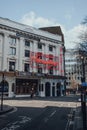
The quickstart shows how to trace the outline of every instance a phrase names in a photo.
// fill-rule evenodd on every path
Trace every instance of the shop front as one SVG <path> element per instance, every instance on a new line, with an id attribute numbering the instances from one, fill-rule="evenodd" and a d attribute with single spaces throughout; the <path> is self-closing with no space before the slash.
<path id="1" fill-rule="evenodd" d="M 36 95 L 37 95 L 38 91 L 37 93 L 38 89 L 38 79 L 28 79 L 20 78 L 16 78 L 16 83 L 14 87 L 13 86 L 13 90 L 16 96 L 17 95 L 31 95 L 31 91 L 33 90 L 33 94 Z"/>

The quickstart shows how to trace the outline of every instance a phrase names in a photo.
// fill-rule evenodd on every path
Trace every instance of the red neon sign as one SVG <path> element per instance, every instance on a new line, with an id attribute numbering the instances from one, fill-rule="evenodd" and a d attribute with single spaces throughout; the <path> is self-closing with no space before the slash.
<path id="1" fill-rule="evenodd" d="M 34 62 L 38 64 L 42 64 L 46 67 L 43 68 L 47 69 L 51 69 L 49 68 L 53 67 L 53 69 L 58 70 L 59 69 L 58 64 L 59 66 L 58 61 L 59 58 L 56 56 L 54 56 L 50 54 L 48 55 L 49 54 L 44 54 L 40 52 L 34 53 L 36 52 L 31 52 L 30 55 L 31 63 L 31 67 L 34 68 L 38 68 L 37 64 L 36 66 L 33 66 L 33 64 Z"/>

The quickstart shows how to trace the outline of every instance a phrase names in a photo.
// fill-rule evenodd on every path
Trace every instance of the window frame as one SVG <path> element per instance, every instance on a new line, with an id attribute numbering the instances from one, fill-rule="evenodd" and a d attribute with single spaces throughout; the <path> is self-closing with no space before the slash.
<path id="1" fill-rule="evenodd" d="M 30 41 L 29 40 L 25 40 L 25 47 L 30 47 Z"/>
<path id="2" fill-rule="evenodd" d="M 49 74 L 53 75 L 54 71 L 53 70 L 53 65 L 49 70 Z"/>
<path id="3" fill-rule="evenodd" d="M 53 52 L 53 46 L 49 46 L 49 51 L 52 52 Z"/>
<path id="4" fill-rule="evenodd" d="M 43 70 L 42 67 L 39 67 L 38 69 L 38 73 L 41 74 L 42 74 Z"/>
<path id="5" fill-rule="evenodd" d="M 16 45 L 16 38 L 14 37 L 10 37 L 10 41 L 9 41 L 11 45 Z"/>
<path id="6" fill-rule="evenodd" d="M 9 61 L 9 72 L 10 71 L 15 71 L 15 66 L 16 68 L 15 64 L 15 61 Z M 14 69 L 12 69 L 12 65 L 13 65 Z M 10 64 L 10 63 L 12 63 L 14 64 Z"/>
<path id="7" fill-rule="evenodd" d="M 39 41 L 38 45 L 38 49 L 42 49 L 42 45 Z"/>
<path id="8" fill-rule="evenodd" d="M 30 50 L 25 50 L 25 57 L 30 57 Z M 28 53 L 27 54 L 27 52 L 28 52 Z"/>
<path id="9" fill-rule="evenodd" d="M 24 63 L 24 71 L 26 72 L 30 72 L 30 64 L 26 63 Z"/>
<path id="10" fill-rule="evenodd" d="M 16 48 L 14 47 L 10 47 L 10 55 L 16 55 Z"/>

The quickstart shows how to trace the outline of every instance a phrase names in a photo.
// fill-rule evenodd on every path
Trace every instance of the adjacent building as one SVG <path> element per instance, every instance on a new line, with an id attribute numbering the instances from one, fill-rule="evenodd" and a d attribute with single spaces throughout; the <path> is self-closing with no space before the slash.
<path id="1" fill-rule="evenodd" d="M 0 18 L 0 92 L 4 91 L 4 94 L 8 96 L 8 97 L 19 96 L 30 96 L 32 91 L 34 95 L 35 95 L 43 97 L 48 96 L 60 96 L 64 95 L 65 89 L 65 74 L 64 53 L 65 55 L 64 48 L 64 37 L 62 32 L 60 26 L 53 27 L 49 27 L 41 28 L 37 29 L 30 26 L 15 22 L 11 20 L 4 18 Z"/>
<path id="2" fill-rule="evenodd" d="M 78 91 L 80 85 L 81 85 L 82 71 L 82 66 L 81 55 L 80 57 L 79 53 L 77 49 L 66 49 L 65 58 L 65 67 L 67 80 L 66 81 L 66 90 L 70 92 L 77 91 Z"/>

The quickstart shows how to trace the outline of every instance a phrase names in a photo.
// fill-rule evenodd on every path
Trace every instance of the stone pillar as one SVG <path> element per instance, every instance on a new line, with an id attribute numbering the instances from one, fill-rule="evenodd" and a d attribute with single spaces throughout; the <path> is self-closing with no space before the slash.
<path id="1" fill-rule="evenodd" d="M 52 96 L 52 83 L 50 83 L 50 96 Z"/>
<path id="2" fill-rule="evenodd" d="M 33 42 L 30 42 L 30 63 L 29 61 L 30 65 L 30 72 L 32 72 L 32 64 L 31 55 L 33 51 L 34 53 L 33 46 Z"/>
<path id="3" fill-rule="evenodd" d="M 4 40 L 3 35 L 4 34 L 0 34 L 0 69 L 1 71 L 3 66 L 2 63 L 3 58 L 2 60 L 3 57 L 2 52 L 3 50 L 2 51 L 3 42 L 3 38 Z"/>
<path id="4" fill-rule="evenodd" d="M 37 53 L 38 52 L 37 47 L 37 41 L 34 41 L 32 45 L 32 51 L 34 52 L 34 56 L 36 52 Z M 37 72 L 36 63 L 34 62 L 32 70 L 32 72 Z"/>
<path id="5" fill-rule="evenodd" d="M 24 70 L 23 66 L 23 62 L 21 61 L 23 61 L 24 53 L 24 38 L 21 37 L 19 43 L 19 48 L 17 54 L 18 52 L 18 62 L 19 60 L 18 65 L 18 69 L 19 71 L 23 71 Z"/>
<path id="6" fill-rule="evenodd" d="M 58 61 L 59 57 L 59 49 L 58 45 L 55 49 L 55 56 L 57 57 L 57 61 L 58 63 L 56 72 L 55 72 L 57 76 L 59 73 L 59 69 L 58 71 L 59 65 L 59 59 Z"/>
<path id="7" fill-rule="evenodd" d="M 45 51 L 44 49 L 45 54 L 48 54 L 48 46 L 49 45 L 45 44 Z M 45 73 L 47 74 L 48 73 L 47 64 L 46 66 Z"/>
<path id="8" fill-rule="evenodd" d="M 19 43 L 20 41 L 17 37 L 16 42 L 16 63 L 15 70 L 19 70 L 20 68 L 19 63 L 20 65 L 19 60 Z"/>
<path id="9" fill-rule="evenodd" d="M 8 97 L 15 97 L 15 94 L 13 90 L 12 92 L 12 84 L 14 83 L 15 85 L 15 77 L 11 77 L 13 78 L 9 77 L 9 79 L 7 76 L 7 80 L 9 83 L 9 88 L 8 93 Z M 14 87 L 14 89 L 15 89 L 15 88 Z"/>
<path id="10" fill-rule="evenodd" d="M 9 82 L 9 88 L 8 97 L 13 97 L 12 86 L 12 82 Z"/>
<path id="11" fill-rule="evenodd" d="M 2 71 L 7 70 L 7 58 L 9 54 L 9 42 L 8 35 L 9 34 L 5 33 L 3 39 L 4 37 L 2 47 Z"/>
<path id="12" fill-rule="evenodd" d="M 61 96 L 63 96 L 63 94 L 64 84 L 62 80 L 61 85 Z"/>
<path id="13" fill-rule="evenodd" d="M 55 88 L 55 96 L 57 96 L 56 91 L 56 86 L 54 86 Z"/>
<path id="14" fill-rule="evenodd" d="M 45 83 L 43 83 L 43 97 L 45 97 Z"/>

